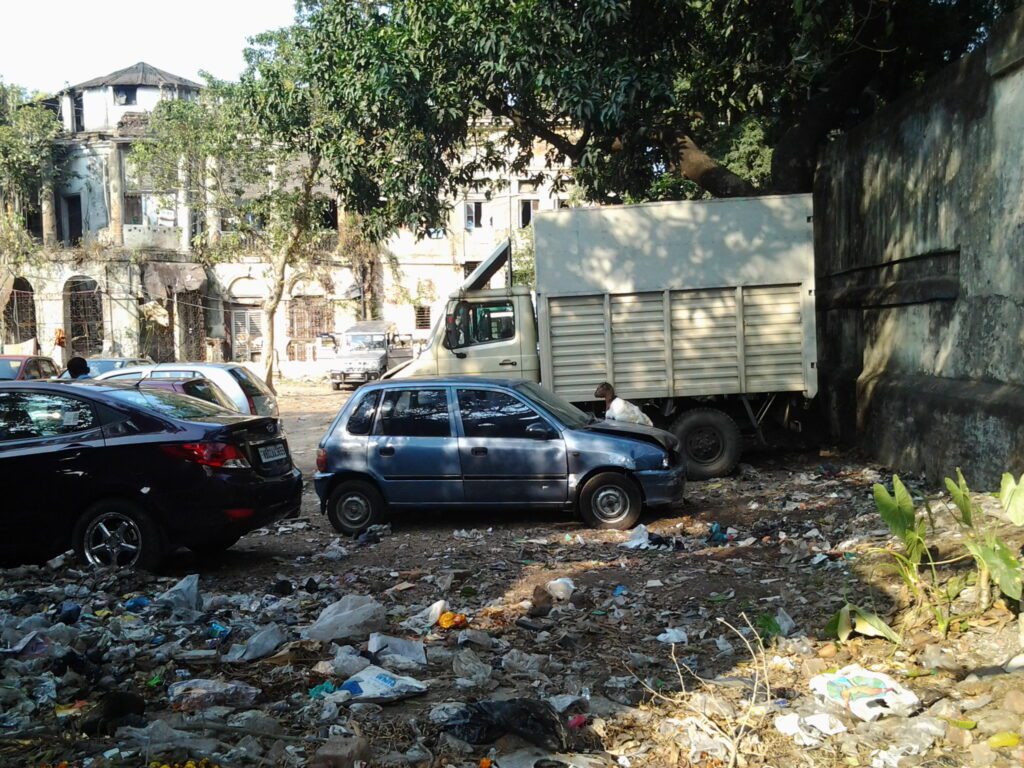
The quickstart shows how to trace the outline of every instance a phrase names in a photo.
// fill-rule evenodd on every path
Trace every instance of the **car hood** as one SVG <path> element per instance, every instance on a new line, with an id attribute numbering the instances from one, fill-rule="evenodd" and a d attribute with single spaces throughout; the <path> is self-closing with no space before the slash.
<path id="1" fill-rule="evenodd" d="M 679 447 L 679 440 L 669 432 L 656 428 L 632 423 L 602 420 L 598 420 L 580 428 L 580 431 L 598 433 L 626 439 L 631 439 L 656 445 L 668 451 L 677 451 Z"/>

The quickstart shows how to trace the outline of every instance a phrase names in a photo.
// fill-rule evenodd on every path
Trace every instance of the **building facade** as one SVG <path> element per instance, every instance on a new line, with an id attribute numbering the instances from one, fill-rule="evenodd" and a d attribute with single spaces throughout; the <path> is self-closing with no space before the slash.
<path id="1" fill-rule="evenodd" d="M 284 375 L 315 375 L 325 370 L 323 337 L 344 332 L 362 313 L 356 281 L 329 236 L 324 238 L 324 260 L 337 263 L 315 279 L 288 273 L 283 300 L 275 316 L 275 350 L 264 350 L 266 318 L 261 306 L 268 293 L 268 265 L 257 252 L 233 262 L 201 267 L 192 251 L 193 238 L 206 226 L 204 211 L 192 210 L 183 192 L 155 189 L 126 162 L 132 143 L 144 138 L 148 114 L 163 99 L 195 99 L 201 85 L 142 62 L 68 88 L 55 100 L 65 132 L 59 140 L 68 154 L 68 173 L 42 201 L 40 215 L 29 224 L 42 246 L 38 260 L 0 276 L 0 344 L 6 350 L 35 348 L 63 363 L 72 355 L 149 355 L 156 360 L 194 359 L 260 362 L 272 352 Z M 422 239 L 400 230 L 383 246 L 380 313 L 403 333 L 424 341 L 442 314 L 448 297 L 503 238 L 521 236 L 537 211 L 566 205 L 564 194 L 556 191 L 541 147 L 522 176 L 483 181 L 481 189 L 452 202 L 448 224 Z"/>

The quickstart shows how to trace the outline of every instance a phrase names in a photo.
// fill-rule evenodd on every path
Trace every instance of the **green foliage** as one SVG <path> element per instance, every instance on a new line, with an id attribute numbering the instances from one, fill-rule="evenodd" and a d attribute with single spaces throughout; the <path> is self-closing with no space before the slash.
<path id="1" fill-rule="evenodd" d="M 774 637 L 782 636 L 782 631 L 775 616 L 770 613 L 762 613 L 757 618 L 755 622 L 755 627 L 763 641 L 767 641 Z"/>
<path id="2" fill-rule="evenodd" d="M 844 82 L 843 71 L 854 57 L 868 58 L 870 78 L 854 87 L 846 107 L 822 113 L 818 133 L 805 147 L 810 154 L 829 131 L 842 130 L 976 45 L 996 17 L 1018 5 L 1017 0 L 911 0 L 899 3 L 826 2 L 756 3 L 745 0 L 583 0 L 567 3 L 550 0 L 400 0 L 386 4 L 332 0 L 302 0 L 294 39 L 305 54 L 309 78 L 275 88 L 282 110 L 309 91 L 319 94 L 340 126 L 325 153 L 343 189 L 347 208 L 363 215 L 364 226 L 378 238 L 403 225 L 421 234 L 445 224 L 449 208 L 479 176 L 515 174 L 527 168 L 537 142 L 553 168 L 567 159 L 573 164 L 570 176 L 591 200 L 610 201 L 695 197 L 704 193 L 693 184 L 679 182 L 677 149 L 664 136 L 684 133 L 754 185 L 769 186 L 772 149 L 815 98 Z"/>
<path id="3" fill-rule="evenodd" d="M 835 637 L 844 642 L 854 633 L 869 637 L 881 637 L 898 644 L 901 642 L 899 635 L 883 620 L 876 614 L 846 602 L 829 621 L 823 631 L 828 636 Z"/>
<path id="4" fill-rule="evenodd" d="M 1011 473 L 1003 473 L 999 498 L 1001 504 L 1009 519 L 1016 525 L 1024 525 L 1024 475 L 1021 476 L 1020 481 L 1015 481 Z"/>
<path id="5" fill-rule="evenodd" d="M 536 280 L 534 250 L 534 232 L 532 222 L 528 227 L 521 229 L 514 233 L 512 245 L 511 265 L 513 274 L 513 284 L 526 286 L 534 289 Z"/>

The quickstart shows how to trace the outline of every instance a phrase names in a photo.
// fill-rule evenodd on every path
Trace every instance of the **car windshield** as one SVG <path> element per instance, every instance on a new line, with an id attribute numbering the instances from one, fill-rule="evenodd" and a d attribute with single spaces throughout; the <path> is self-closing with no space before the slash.
<path id="1" fill-rule="evenodd" d="M 0 380 L 14 380 L 17 376 L 20 370 L 22 364 L 22 360 L 4 359 L 0 361 Z"/>
<path id="2" fill-rule="evenodd" d="M 125 388 L 110 391 L 110 396 L 120 401 L 174 418 L 199 421 L 218 420 L 223 416 L 239 415 L 220 406 L 192 397 L 173 392 L 146 389 Z"/>
<path id="3" fill-rule="evenodd" d="M 582 411 L 559 396 L 532 382 L 524 382 L 516 386 L 519 391 L 541 406 L 569 428 L 580 428 L 594 421 L 593 416 Z"/>
<path id="4" fill-rule="evenodd" d="M 351 334 L 346 336 L 347 345 L 350 350 L 359 352 L 364 351 L 386 351 L 385 335 L 361 334 Z"/>

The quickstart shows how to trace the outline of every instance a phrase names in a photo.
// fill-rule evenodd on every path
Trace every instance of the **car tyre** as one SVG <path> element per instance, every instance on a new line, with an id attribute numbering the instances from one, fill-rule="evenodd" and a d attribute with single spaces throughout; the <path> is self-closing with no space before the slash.
<path id="1" fill-rule="evenodd" d="M 108 499 L 93 504 L 77 520 L 73 533 L 73 542 L 76 553 L 83 562 L 95 567 L 133 568 L 150 571 L 158 568 L 165 554 L 164 537 L 159 527 L 148 513 L 138 505 L 124 499 Z"/>
<path id="2" fill-rule="evenodd" d="M 385 509 L 385 502 L 379 491 L 372 485 L 363 481 L 353 480 L 343 482 L 333 489 L 329 497 L 326 507 L 328 520 L 336 531 L 353 537 L 380 521 Z"/>
<path id="3" fill-rule="evenodd" d="M 604 472 L 596 475 L 586 482 L 579 497 L 579 513 L 584 522 L 591 528 L 625 530 L 633 527 L 639 519 L 642 511 L 642 497 L 636 484 L 630 477 L 614 472 Z"/>
<path id="4" fill-rule="evenodd" d="M 332 382 L 332 389 L 335 391 L 340 391 L 342 387 L 341 383 L 337 382 Z"/>
<path id="5" fill-rule="evenodd" d="M 201 556 L 210 556 L 222 553 L 234 546 L 241 539 L 241 534 L 224 534 L 226 535 L 216 536 L 206 541 L 192 545 L 188 545 L 187 549 Z"/>
<path id="6" fill-rule="evenodd" d="M 729 474 L 739 461 L 742 446 L 739 430 L 734 420 L 722 411 L 711 408 L 699 408 L 685 412 L 672 424 L 671 431 L 680 440 L 680 449 L 685 457 L 687 478 L 693 480 L 704 480 Z"/>

